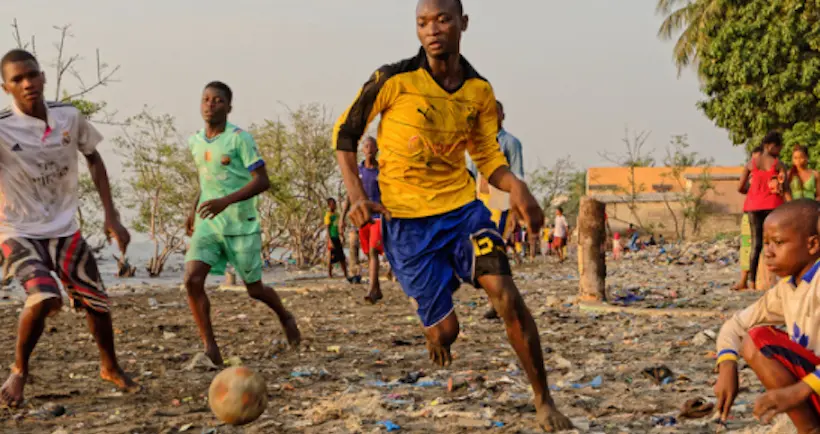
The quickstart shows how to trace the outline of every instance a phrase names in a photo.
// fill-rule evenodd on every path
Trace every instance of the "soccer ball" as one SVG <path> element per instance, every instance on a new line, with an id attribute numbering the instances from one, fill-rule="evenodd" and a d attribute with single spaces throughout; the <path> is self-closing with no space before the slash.
<path id="1" fill-rule="evenodd" d="M 219 420 L 231 425 L 244 425 L 257 419 L 265 411 L 267 404 L 267 396 L 265 380 L 258 374 L 246 367 L 236 366 L 224 370 L 215 377 L 210 385 L 208 397 L 210 408 Z"/>

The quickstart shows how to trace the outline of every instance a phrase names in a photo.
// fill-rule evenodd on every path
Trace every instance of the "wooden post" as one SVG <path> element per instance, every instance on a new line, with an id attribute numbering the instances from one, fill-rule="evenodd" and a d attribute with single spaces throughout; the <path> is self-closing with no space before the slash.
<path id="1" fill-rule="evenodd" d="M 236 285 L 236 275 L 233 269 L 228 269 L 225 274 L 225 284 L 228 285 Z"/>
<path id="2" fill-rule="evenodd" d="M 597 200 L 587 197 L 581 198 L 579 214 L 577 225 L 578 229 L 578 244 L 580 289 L 579 298 L 583 301 L 606 301 L 606 291 L 605 278 L 606 274 L 605 253 L 602 249 L 606 242 L 605 217 L 605 205 Z"/>

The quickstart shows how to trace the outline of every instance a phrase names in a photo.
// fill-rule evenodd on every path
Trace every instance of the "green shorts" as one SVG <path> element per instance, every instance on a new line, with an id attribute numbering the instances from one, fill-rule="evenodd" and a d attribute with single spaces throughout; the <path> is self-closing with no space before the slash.
<path id="1" fill-rule="evenodd" d="M 211 266 L 210 273 L 220 275 L 225 273 L 227 264 L 230 263 L 235 268 L 237 275 L 247 284 L 262 281 L 261 233 L 232 236 L 226 236 L 205 232 L 199 232 L 195 231 L 185 256 L 185 262 L 200 261 Z"/>

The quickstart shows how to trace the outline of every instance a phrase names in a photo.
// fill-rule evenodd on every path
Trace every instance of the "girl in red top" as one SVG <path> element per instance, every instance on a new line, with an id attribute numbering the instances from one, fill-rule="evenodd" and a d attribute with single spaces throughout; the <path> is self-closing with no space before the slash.
<path id="1" fill-rule="evenodd" d="M 744 193 L 744 187 L 749 183 L 743 210 L 748 214 L 751 228 L 751 244 L 749 277 L 750 283 L 748 287 L 754 290 L 759 260 L 763 245 L 763 224 L 769 213 L 784 202 L 784 191 L 789 186 L 785 183 L 786 175 L 785 166 L 777 159 L 782 149 L 782 135 L 777 132 L 770 132 L 763 138 L 762 145 L 763 151 L 759 157 L 754 157 L 746 164 L 741 178 L 739 192 Z"/>

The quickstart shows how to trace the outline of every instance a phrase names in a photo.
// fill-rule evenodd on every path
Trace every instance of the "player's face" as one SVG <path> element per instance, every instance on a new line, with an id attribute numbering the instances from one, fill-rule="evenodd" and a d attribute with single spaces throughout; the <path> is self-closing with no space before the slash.
<path id="1" fill-rule="evenodd" d="M 363 150 L 365 157 L 369 158 L 376 155 L 378 151 L 378 149 L 375 141 L 373 140 L 366 140 L 363 146 Z"/>
<path id="2" fill-rule="evenodd" d="M 206 88 L 203 92 L 201 103 L 201 114 L 206 123 L 214 125 L 221 124 L 227 121 L 227 117 L 230 112 L 231 108 L 223 91 L 213 88 Z"/>
<path id="3" fill-rule="evenodd" d="M 808 158 L 802 151 L 798 150 L 793 152 L 792 160 L 794 167 L 804 168 L 808 166 Z"/>
<path id="4" fill-rule="evenodd" d="M 417 23 L 417 36 L 427 54 L 437 58 L 445 58 L 453 54 L 458 54 L 460 50 L 460 43 L 461 33 L 467 29 L 467 16 L 459 16 L 455 1 L 450 0 L 419 0 L 416 13 Z"/>
<path id="5" fill-rule="evenodd" d="M 334 212 L 336 209 L 336 202 L 334 201 L 328 201 L 328 206 L 331 212 Z"/>
<path id="6" fill-rule="evenodd" d="M 767 144 L 764 146 L 767 152 L 773 157 L 777 158 L 780 154 L 782 150 L 782 145 L 771 143 L 772 144 Z"/>
<path id="7" fill-rule="evenodd" d="M 780 277 L 794 276 L 801 272 L 803 267 L 812 260 L 809 258 L 818 252 L 818 237 L 815 235 L 808 237 L 789 224 L 784 224 L 782 215 L 774 215 L 765 220 L 763 240 L 766 263 L 768 270 Z"/>
<path id="8" fill-rule="evenodd" d="M 4 78 L 3 88 L 6 93 L 11 95 L 19 107 L 23 109 L 31 108 L 37 103 L 42 101 L 45 82 L 45 77 L 36 61 L 31 60 L 26 61 L 14 62 L 7 63 L 3 68 L 2 74 Z"/>

